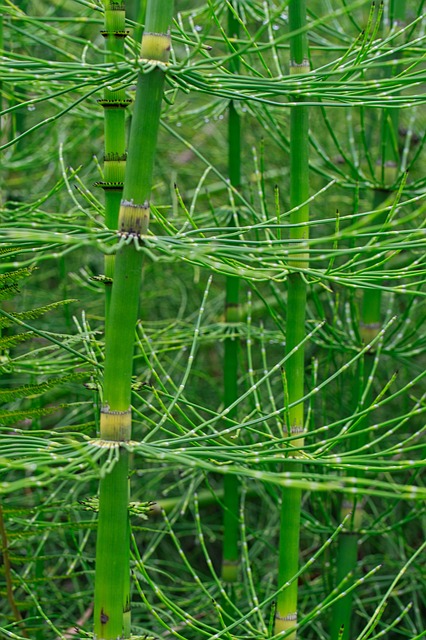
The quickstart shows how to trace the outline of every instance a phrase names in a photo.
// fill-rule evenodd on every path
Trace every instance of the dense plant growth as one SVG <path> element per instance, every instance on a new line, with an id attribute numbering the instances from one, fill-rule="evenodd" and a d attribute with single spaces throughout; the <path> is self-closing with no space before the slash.
<path id="1" fill-rule="evenodd" d="M 116 638 L 367 640 L 420 639 L 426 635 L 425 514 L 425 192 L 424 0 L 269 0 L 130 0 L 126 3 L 97 0 L 1 0 L 1 81 L 0 412 L 0 637 L 21 639 Z"/>

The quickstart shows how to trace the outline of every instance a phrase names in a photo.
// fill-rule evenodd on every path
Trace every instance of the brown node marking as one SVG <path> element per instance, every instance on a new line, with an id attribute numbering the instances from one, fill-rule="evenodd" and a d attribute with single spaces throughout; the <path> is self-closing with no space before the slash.
<path id="1" fill-rule="evenodd" d="M 103 607 L 101 610 L 100 617 L 100 621 L 102 625 L 106 624 L 109 620 L 109 616 L 104 612 Z"/>
<path id="2" fill-rule="evenodd" d="M 122 162 L 126 161 L 127 157 L 127 153 L 121 154 L 115 152 L 111 152 L 104 155 L 104 161 L 107 162 Z"/>
<path id="3" fill-rule="evenodd" d="M 100 99 L 96 101 L 98 102 L 97 103 L 102 106 L 106 109 L 123 108 L 123 109 L 133 102 L 133 100 L 131 99 L 116 100 L 108 99 Z"/>
<path id="4" fill-rule="evenodd" d="M 147 199 L 142 205 L 135 204 L 132 200 L 122 200 L 121 202 L 119 217 L 119 234 L 126 237 L 131 236 L 139 237 L 146 234 L 147 232 L 149 221 L 149 213 L 150 207 Z"/>
<path id="5" fill-rule="evenodd" d="M 131 608 L 130 601 L 129 597 L 126 597 L 126 600 L 125 605 L 123 611 L 125 613 L 131 611 Z"/>
<path id="6" fill-rule="evenodd" d="M 116 38 L 118 39 L 123 38 L 123 39 L 127 37 L 131 31 L 127 30 L 117 31 L 113 31 L 101 30 L 100 32 L 103 37 L 106 38 L 112 35 Z"/>
<path id="7" fill-rule="evenodd" d="M 309 59 L 305 58 L 304 59 L 301 63 L 298 63 L 294 60 L 290 60 L 290 67 L 296 69 L 300 69 L 305 68 L 305 69 L 310 67 L 310 64 Z"/>
<path id="8" fill-rule="evenodd" d="M 115 191 L 122 191 L 124 184 L 125 183 L 121 181 L 119 182 L 107 182 L 99 181 L 95 183 L 94 182 L 94 186 L 103 188 L 104 190 Z"/>
<path id="9" fill-rule="evenodd" d="M 119 416 L 123 416 L 131 414 L 131 408 L 128 409 L 123 411 L 117 411 L 111 410 L 108 404 L 101 406 L 101 413 L 109 415 Z"/>
<path id="10" fill-rule="evenodd" d="M 108 6 L 106 8 L 107 11 L 125 11 L 125 3 L 123 2 L 110 2 Z"/>

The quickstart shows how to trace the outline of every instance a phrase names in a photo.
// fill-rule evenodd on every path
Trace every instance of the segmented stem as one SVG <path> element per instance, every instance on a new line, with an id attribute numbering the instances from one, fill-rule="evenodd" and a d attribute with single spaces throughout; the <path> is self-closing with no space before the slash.
<path id="1" fill-rule="evenodd" d="M 125 123 L 125 109 L 132 101 L 126 97 L 124 88 L 109 86 L 104 89 L 103 98 L 98 102 L 104 107 L 104 179 L 96 184 L 103 188 L 105 193 L 105 223 L 108 228 L 114 231 L 117 227 L 118 214 L 123 188 L 126 158 Z M 110 63 L 119 63 L 124 58 L 124 43 L 128 32 L 125 27 L 125 6 L 123 2 L 113 2 L 109 0 L 105 0 L 105 13 L 104 28 L 101 32 L 105 39 L 105 62 Z M 106 298 L 105 309 L 105 325 L 108 326 L 111 291 L 111 284 L 114 274 L 114 255 L 107 255 L 105 259 L 105 294 Z"/>
<path id="2" fill-rule="evenodd" d="M 304 411 L 303 404 L 300 400 L 304 394 L 304 349 L 301 343 L 305 337 L 306 283 L 301 271 L 308 266 L 308 234 L 309 206 L 305 204 L 309 197 L 309 117 L 308 108 L 302 104 L 291 107 L 290 118 L 290 203 L 292 211 L 290 217 L 291 228 L 290 239 L 294 253 L 289 264 L 294 269 L 288 278 L 286 341 L 286 352 L 289 354 L 294 351 L 287 361 L 285 369 L 285 380 L 289 405 L 288 422 L 291 436 L 300 436 L 291 441 L 288 460 L 284 465 L 284 472 L 290 471 L 301 472 L 301 463 L 296 460 L 304 443 Z M 277 598 L 274 634 L 287 631 L 297 624 L 297 605 L 298 589 L 297 580 L 293 579 L 298 570 L 301 501 L 301 489 L 285 488 L 282 493 L 279 553 L 278 587 L 280 591 Z M 306 4 L 304 0 L 292 0 L 289 4 L 289 16 L 290 28 L 293 34 L 290 40 L 290 74 L 309 73 L 307 38 L 304 29 L 306 22 Z M 288 637 L 293 640 L 297 637 L 295 632 Z"/>
<path id="3" fill-rule="evenodd" d="M 100 446 L 117 446 L 117 461 L 111 472 L 100 480 L 99 516 L 96 558 L 94 627 L 96 640 L 116 640 L 130 635 L 130 609 L 127 577 L 129 573 L 128 482 L 128 453 L 123 444 L 131 438 L 131 384 L 133 369 L 134 333 L 138 315 L 141 278 L 142 252 L 138 250 L 138 243 L 148 229 L 149 217 L 149 205 L 166 66 L 169 57 L 170 41 L 169 27 L 172 16 L 173 0 L 149 0 L 147 7 L 146 23 L 141 48 L 141 62 L 152 65 L 148 72 L 138 74 L 137 89 L 123 192 L 118 219 L 118 233 L 128 240 L 116 254 L 109 314 L 104 371 L 103 404 L 100 421 Z"/>

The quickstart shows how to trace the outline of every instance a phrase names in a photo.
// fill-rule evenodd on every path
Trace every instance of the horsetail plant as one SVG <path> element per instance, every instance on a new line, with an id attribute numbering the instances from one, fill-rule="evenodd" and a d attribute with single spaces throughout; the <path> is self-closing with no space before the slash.
<path id="1" fill-rule="evenodd" d="M 126 158 L 125 109 L 132 101 L 126 97 L 124 87 L 114 88 L 110 86 L 105 86 L 103 99 L 98 101 L 104 108 L 104 180 L 96 183 L 103 188 L 105 195 L 105 223 L 108 229 L 116 230 L 118 225 L 118 215 L 123 189 Z M 105 0 L 105 20 L 104 29 L 100 32 L 105 39 L 106 51 L 105 59 L 106 63 L 118 63 L 124 58 L 124 45 L 128 32 L 125 27 L 126 12 L 124 3 L 111 0 Z M 109 316 L 111 297 L 111 287 L 114 275 L 114 254 L 106 254 L 104 258 L 105 270 L 105 334 L 109 326 Z M 124 633 L 127 638 L 130 632 L 130 616 L 128 603 L 130 598 L 130 576 L 126 574 L 123 595 L 123 606 L 126 613 L 124 617 Z M 129 566 L 129 557 L 123 561 L 123 566 Z M 127 555 L 131 551 L 127 546 Z"/>
<path id="2" fill-rule="evenodd" d="M 363 503 L 359 499 L 344 494 L 341 509 L 341 519 L 347 523 L 339 538 L 336 560 L 336 584 L 345 583 L 345 594 L 335 601 L 332 610 L 330 630 L 331 640 L 348 640 L 351 636 L 351 623 L 354 616 L 353 606 L 354 592 L 352 586 L 356 579 L 359 539 L 364 517 Z M 376 163 L 378 175 L 372 177 L 377 182 L 374 190 L 372 222 L 382 227 L 386 224 L 388 212 L 379 210 L 392 192 L 392 188 L 398 177 L 399 154 L 397 145 L 399 110 L 384 108 L 381 113 L 380 156 Z M 376 339 L 382 328 L 382 287 L 363 289 L 360 314 L 359 333 L 362 343 L 366 346 Z M 360 361 L 356 390 L 357 396 L 355 404 L 359 403 L 362 408 L 368 409 L 374 403 L 372 385 L 376 360 L 378 356 L 376 347 L 372 346 Z M 367 445 L 370 435 L 370 415 L 367 411 L 356 423 L 351 446 L 356 451 L 361 450 Z M 405 22 L 405 0 L 391 0 L 388 13 L 388 22 L 383 26 L 392 29 Z M 351 471 L 354 477 L 365 478 L 365 471 L 361 468 Z"/>
<path id="3" fill-rule="evenodd" d="M 105 86 L 103 99 L 97 101 L 104 107 L 104 173 L 103 180 L 97 183 L 105 191 L 105 223 L 109 230 L 117 230 L 119 208 L 122 194 L 126 157 L 125 122 L 125 109 L 132 101 L 126 97 L 124 87 L 114 88 L 110 86 Z M 124 58 L 124 44 L 128 31 L 125 27 L 125 7 L 124 3 L 105 0 L 105 19 L 104 28 L 101 33 L 105 39 L 106 63 L 118 63 Z M 112 280 L 114 267 L 114 255 L 105 255 L 105 282 L 106 304 L 105 322 L 108 327 L 108 321 Z"/>
<path id="4" fill-rule="evenodd" d="M 124 444 L 131 440 L 131 383 L 133 367 L 134 332 L 138 314 L 142 259 L 140 240 L 148 231 L 151 186 L 162 100 L 165 72 L 170 50 L 170 26 L 173 8 L 173 0 L 151 1 L 147 5 L 146 21 L 141 50 L 141 68 L 138 77 L 135 103 L 124 186 L 118 221 L 118 230 L 121 237 L 115 260 L 108 329 L 106 336 L 106 348 L 104 372 L 103 401 L 100 422 L 100 446 L 116 448 L 117 461 L 112 471 L 101 479 L 99 494 L 99 512 L 96 557 L 94 628 L 97 640 L 114 640 L 130 633 L 130 608 L 128 588 L 129 565 L 128 490 L 129 454 Z"/>
<path id="5" fill-rule="evenodd" d="M 96 47 L 103 3 L 80 2 L 81 13 L 76 17 L 72 3 L 0 2 L 7 37 L 0 66 L 7 129 L 19 108 L 27 115 L 19 146 L 3 134 L 4 195 L 0 226 L 3 284 L 36 266 L 21 295 L 1 302 L 0 479 L 2 545 L 7 567 L 0 566 L 0 636 L 17 640 L 52 640 L 91 636 L 93 584 L 95 580 L 95 640 L 179 638 L 183 640 L 264 640 L 278 629 L 276 637 L 330 638 L 331 619 L 336 617 L 335 640 L 348 630 L 337 607 L 352 593 L 350 638 L 422 638 L 426 585 L 422 562 L 424 499 L 424 350 L 424 181 L 416 108 L 426 102 L 420 90 L 423 0 L 405 2 L 413 24 L 379 35 L 378 16 L 394 20 L 399 2 L 360 0 L 310 0 L 309 39 L 315 47 L 315 68 L 307 74 L 306 53 L 296 56 L 295 43 L 308 26 L 291 12 L 291 31 L 287 34 L 289 2 L 182 0 L 174 28 L 182 62 L 168 69 L 168 106 L 161 122 L 177 143 L 161 146 L 165 161 L 156 173 L 155 234 L 147 234 L 153 150 L 153 107 L 158 117 L 168 43 L 166 21 L 152 20 L 157 7 L 165 14 L 171 3 L 151 2 L 142 59 L 136 63 Z M 101 109 L 92 109 L 100 87 L 113 92 L 132 82 L 139 69 L 141 74 L 127 176 L 117 240 L 105 224 L 104 208 L 89 187 L 97 168 L 89 160 L 99 148 L 103 125 Z M 250 114 L 250 128 L 244 128 L 244 144 L 261 139 L 266 158 L 240 183 L 223 170 L 222 122 L 231 105 Z M 99 250 L 117 255 L 104 355 L 101 285 L 84 276 L 100 266 Z M 225 277 L 246 281 L 259 298 L 240 307 L 247 321 L 222 321 Z M 76 329 L 44 319 L 53 286 L 61 286 L 65 279 L 76 298 L 70 311 Z M 407 132 L 399 169 L 411 168 L 409 178 L 386 177 L 396 140 L 396 112 Z M 288 154 L 287 115 L 291 122 L 291 211 L 281 214 L 277 184 L 288 182 L 280 151 Z M 236 477 L 239 527 L 224 526 L 224 477 Z M 372 307 L 359 308 L 364 291 L 382 290 L 380 330 L 374 339 L 367 336 Z M 231 354 L 226 394 L 239 379 L 233 400 L 225 398 L 220 346 L 240 341 L 239 358 Z M 230 531 L 240 568 L 235 582 L 217 571 L 227 553 Z M 175 206 L 165 215 L 176 172 L 183 199 L 193 199 L 189 212 Z M 143 254 L 143 324 L 138 322 L 132 372 L 133 339 Z M 278 58 L 293 38 L 291 74 L 282 74 Z M 390 136 L 369 135 L 369 125 L 383 115 Z M 311 126 L 307 174 L 307 110 L 312 121 L 324 111 L 325 127 Z M 242 20 L 225 34 L 221 21 L 230 9 Z M 300 490 L 303 494 L 303 535 L 310 543 L 298 544 Z M 52 161 L 56 139 L 67 141 L 60 150 L 61 176 Z M 92 530 L 100 517 L 96 573 L 92 569 L 96 549 Z M 131 501 L 128 505 L 130 456 L 135 456 Z M 92 407 L 102 403 L 100 439 Z M 129 517 L 132 523 L 132 571 L 129 575 Z M 96 383 L 105 363 L 104 397 Z M 136 0 L 129 0 L 128 19 L 136 17 Z M 389 364 L 400 361 L 398 377 L 389 374 Z M 372 213 L 371 191 L 383 196 Z M 280 582 L 276 578 L 281 519 Z M 28 87 L 19 104 L 15 86 Z M 320 213 L 307 217 L 306 201 Z M 129 612 L 130 586 L 134 589 L 132 619 Z M 353 551 L 362 544 L 355 572 Z M 305 344 L 314 359 L 300 357 Z M 100 479 L 100 499 L 92 494 Z M 238 74 L 229 68 L 239 59 Z M 329 212 L 339 208 L 338 222 Z M 119 43 L 108 35 L 104 44 Z"/>
<path id="6" fill-rule="evenodd" d="M 304 444 L 304 407 L 301 399 L 304 394 L 304 355 L 305 321 L 307 290 L 303 269 L 307 268 L 309 257 L 308 253 L 309 187 L 309 110 L 301 103 L 290 108 L 290 242 L 295 252 L 289 261 L 290 271 L 288 278 L 287 309 L 286 350 L 288 357 L 283 374 L 286 401 L 288 408 L 287 423 L 284 427 L 284 434 L 290 437 L 286 461 L 283 466 L 283 472 L 300 472 L 302 466 L 298 459 Z M 276 634 L 290 630 L 297 624 L 297 599 L 298 591 L 296 575 L 298 571 L 301 501 L 301 488 L 289 487 L 282 490 L 279 551 L 278 588 L 274 630 Z M 290 74 L 305 74 L 310 71 L 306 25 L 306 0 L 289 0 L 290 50 Z M 292 640 L 297 637 L 295 632 L 289 636 Z"/>
<path id="7" fill-rule="evenodd" d="M 239 340 L 233 329 L 233 325 L 239 321 L 239 298 L 240 280 L 238 276 L 228 275 L 226 279 L 225 322 L 229 324 L 230 335 L 225 338 L 224 345 L 224 407 L 233 407 L 228 414 L 229 420 L 236 417 L 236 402 L 238 398 Z M 236 474 L 225 474 L 224 479 L 224 536 L 223 541 L 222 578 L 225 582 L 233 583 L 238 579 L 239 559 L 238 541 L 239 537 L 239 481 Z M 241 182 L 241 125 L 240 116 L 232 99 L 228 109 L 228 167 L 230 186 L 239 190 Z M 238 10 L 238 4 L 228 6 L 228 31 L 229 37 L 235 51 L 240 28 Z M 237 74 L 239 70 L 239 60 L 238 55 L 234 55 L 230 62 L 230 71 Z M 232 206 L 231 210 L 229 226 L 233 227 L 238 223 L 236 210 Z"/>

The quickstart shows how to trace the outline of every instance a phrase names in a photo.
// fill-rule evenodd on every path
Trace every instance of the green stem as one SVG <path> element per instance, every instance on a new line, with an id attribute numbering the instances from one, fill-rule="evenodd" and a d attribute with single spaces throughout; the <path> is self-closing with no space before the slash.
<path id="1" fill-rule="evenodd" d="M 134 29 L 134 38 L 136 42 L 139 42 L 142 34 L 143 25 L 145 24 L 145 20 L 147 4 L 147 0 L 135 0 L 133 10 L 133 15 L 132 17 L 135 21 L 137 25 Z"/>
<path id="2" fill-rule="evenodd" d="M 123 189 L 126 159 L 125 122 L 125 109 L 131 101 L 126 99 L 125 91 L 121 88 L 106 87 L 101 102 L 104 108 L 104 180 L 100 183 L 105 193 L 105 225 L 112 230 L 117 230 L 119 208 Z M 107 63 L 118 63 L 124 58 L 124 42 L 128 33 L 125 28 L 125 7 L 124 3 L 105 0 L 105 21 L 102 33 L 105 39 L 106 54 L 105 58 Z M 129 554 L 129 545 L 125 544 L 123 553 L 127 554 L 122 560 L 123 576 L 122 605 L 125 612 L 123 629 L 125 638 L 130 637 L 130 611 L 129 607 L 130 591 L 130 577 L 128 569 L 130 559 Z M 115 258 L 113 254 L 104 257 L 105 273 L 105 334 L 110 324 L 111 286 L 114 276 L 114 268 Z M 131 536 L 128 530 L 127 539 Z"/>
<path id="3" fill-rule="evenodd" d="M 346 580 L 344 588 L 346 592 L 353 584 L 354 580 L 352 573 L 357 564 L 358 552 L 358 532 L 349 530 L 344 532 L 340 536 L 336 562 L 337 566 L 336 583 L 340 584 L 345 578 Z M 350 636 L 350 624 L 352 616 L 352 609 L 354 592 L 351 590 L 346 595 L 339 599 L 333 607 L 332 611 L 331 628 L 330 638 L 334 640 L 347 640 Z"/>
<path id="4" fill-rule="evenodd" d="M 126 561 L 127 549 L 129 544 L 127 524 L 128 518 L 128 451 L 118 449 L 118 460 L 112 471 L 100 481 L 99 510 L 96 553 L 95 599 L 94 615 L 95 625 L 95 637 L 99 640 L 115 640 L 123 637 L 124 626 L 123 613 L 123 594 L 126 587 L 123 566 Z"/>
<path id="5" fill-rule="evenodd" d="M 340 584 L 345 579 L 344 591 L 347 592 L 335 602 L 332 608 L 330 635 L 330 640 L 348 640 L 351 636 L 351 624 L 353 616 L 352 608 L 354 595 L 354 591 L 349 588 L 354 584 L 358 558 L 359 530 L 362 524 L 363 514 L 362 503 L 350 495 L 344 495 L 340 515 L 342 522 L 345 517 L 349 517 L 346 527 L 339 537 L 336 560 L 336 584 Z M 364 367 L 364 371 L 359 371 L 357 393 L 359 397 L 363 394 L 364 387 L 368 382 L 374 365 L 374 355 L 368 352 L 359 368 Z M 353 437 L 351 447 L 357 449 L 365 445 L 368 440 L 368 430 L 369 419 L 367 415 L 358 421 L 357 428 L 358 434 Z M 372 400 L 371 384 L 365 397 L 364 408 L 371 406 Z M 365 477 L 365 472 L 355 469 L 350 474 L 356 477 Z"/>
<path id="6" fill-rule="evenodd" d="M 99 101 L 104 108 L 104 180 L 96 184 L 105 190 L 105 225 L 112 230 L 117 229 L 118 214 L 122 193 L 126 160 L 125 121 L 125 110 L 131 100 L 126 99 L 124 88 L 105 87 L 103 99 Z M 124 42 L 128 33 L 125 28 L 125 7 L 123 3 L 105 0 L 105 17 L 103 35 L 105 39 L 105 62 L 110 63 L 120 63 L 124 56 Z M 105 256 L 106 293 L 105 323 L 107 328 L 109 321 L 109 313 L 111 293 L 111 284 L 114 274 L 114 255 Z"/>
<path id="7" fill-rule="evenodd" d="M 139 72 L 123 193 L 118 220 L 119 234 L 128 240 L 116 254 L 109 314 L 104 371 L 103 403 L 100 422 L 100 446 L 116 446 L 118 459 L 112 471 L 100 481 L 99 519 L 96 558 L 94 628 L 96 640 L 114 640 L 130 635 L 130 612 L 128 582 L 129 569 L 128 478 L 128 453 L 120 443 L 129 441 L 131 437 L 131 384 L 133 369 L 134 333 L 138 315 L 141 278 L 142 253 L 138 248 L 139 239 L 147 232 L 149 220 L 149 204 L 166 66 L 169 57 L 170 45 L 169 27 L 172 16 L 173 0 L 149 0 L 147 7 L 146 25 L 141 48 L 141 58 L 151 62 L 153 68 L 147 73 Z"/>
<path id="8" fill-rule="evenodd" d="M 284 370 L 288 402 L 291 406 L 288 413 L 289 435 L 298 437 L 290 442 L 295 451 L 288 454 L 289 461 L 284 464 L 284 472 L 301 472 L 301 463 L 290 459 L 297 459 L 304 442 L 304 411 L 303 402 L 298 402 L 304 394 L 304 349 L 300 345 L 305 337 L 306 283 L 301 271 L 307 267 L 309 258 L 307 246 L 308 234 L 309 207 L 305 203 L 309 197 L 309 109 L 301 104 L 291 108 L 290 119 L 290 203 L 292 211 L 290 217 L 290 242 L 299 251 L 291 259 L 290 265 L 295 269 L 288 278 L 286 353 L 296 350 L 288 359 Z M 275 634 L 292 629 L 297 623 L 297 609 L 298 589 L 297 580 L 293 580 L 289 586 L 284 586 L 293 579 L 298 570 L 301 499 L 300 489 L 284 488 L 282 494 L 280 537 L 279 548 L 278 593 L 274 630 Z M 309 73 L 307 38 L 303 29 L 306 23 L 306 2 L 302 0 L 289 0 L 289 19 L 291 31 L 295 33 L 290 40 L 290 72 L 294 74 Z M 297 637 L 295 631 L 288 637 L 293 640 Z"/>
<path id="9" fill-rule="evenodd" d="M 330 632 L 330 640 L 348 640 L 351 636 L 352 610 L 354 591 L 348 588 L 354 584 L 357 565 L 359 533 L 363 517 L 362 505 L 352 496 L 348 495 L 343 498 L 341 513 L 341 519 L 352 513 L 347 529 L 340 535 L 336 561 L 337 567 L 336 581 L 338 585 L 345 578 L 345 591 L 350 591 L 333 604 Z M 390 192 L 389 187 L 396 181 L 399 158 L 397 140 L 399 115 L 398 110 L 383 109 L 382 114 L 381 141 L 381 157 L 379 161 L 380 173 L 378 177 L 380 186 L 374 193 L 373 210 L 378 210 Z M 378 335 L 382 325 L 381 309 L 382 293 L 380 288 L 363 290 L 360 324 L 360 335 L 366 345 Z M 359 377 L 359 382 L 364 385 L 358 390 L 358 396 L 364 395 L 365 385 L 369 385 L 369 391 L 365 395 L 364 407 L 372 406 L 373 398 L 370 380 L 372 373 L 375 355 L 373 351 L 366 353 L 362 364 L 364 371 Z M 369 414 L 357 423 L 358 434 L 354 437 L 352 446 L 356 450 L 366 445 L 368 441 Z M 404 22 L 405 15 L 405 0 L 391 0 L 390 11 L 390 27 Z M 374 214 L 374 224 L 385 224 L 386 213 Z M 365 477 L 365 472 L 355 469 L 351 474 L 356 477 Z"/>
<path id="10" fill-rule="evenodd" d="M 224 504 L 223 523 L 224 533 L 222 567 L 221 576 L 224 581 L 230 583 L 237 581 L 239 570 L 239 481 L 237 475 L 224 475 Z M 232 100 L 229 105 L 228 116 L 228 166 L 230 182 L 232 186 L 239 189 L 241 181 L 241 126 L 240 117 Z M 238 397 L 239 341 L 238 336 L 231 335 L 224 340 L 224 400 L 225 408 L 233 405 Z M 226 282 L 225 321 L 231 326 L 239 321 L 239 294 L 240 282 L 238 277 L 228 275 Z M 235 12 L 229 7 L 228 12 L 228 31 L 231 42 L 239 37 L 240 24 Z M 230 70 L 236 74 L 239 69 L 239 59 L 236 55 L 231 61 Z M 229 412 L 229 418 L 236 418 L 236 410 Z M 233 213 L 229 225 L 235 226 Z"/>
<path id="11" fill-rule="evenodd" d="M 406 0 L 391 0 L 390 5 L 390 24 L 396 26 L 405 24 L 406 16 Z"/>

